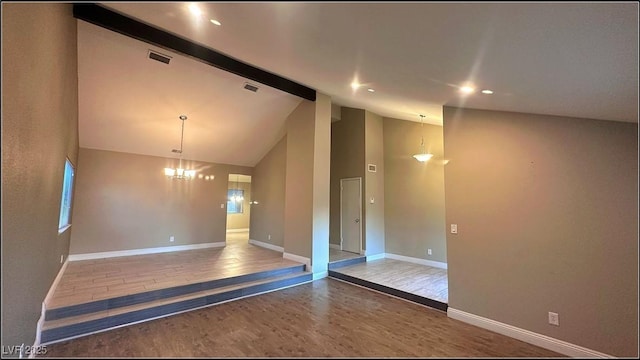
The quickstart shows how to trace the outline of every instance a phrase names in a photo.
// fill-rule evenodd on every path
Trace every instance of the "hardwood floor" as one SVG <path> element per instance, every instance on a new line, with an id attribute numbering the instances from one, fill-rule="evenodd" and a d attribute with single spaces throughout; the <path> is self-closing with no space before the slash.
<path id="1" fill-rule="evenodd" d="M 329 262 L 339 261 L 342 260 L 354 258 L 364 256 L 362 255 L 350 252 L 344 251 L 338 249 L 330 248 L 329 251 Z"/>
<path id="2" fill-rule="evenodd" d="M 448 303 L 448 287 L 447 270 L 408 262 L 385 258 L 383 259 L 375 260 L 340 268 L 334 271 L 368 281 L 445 303 Z"/>
<path id="3" fill-rule="evenodd" d="M 50 301 L 46 304 L 47 308 L 55 308 L 121 296 L 180 285 L 224 278 L 295 264 L 297 263 L 283 258 L 282 253 L 262 248 L 248 243 L 248 233 L 239 233 L 230 236 L 226 247 L 132 256 L 70 262 L 67 267 Z"/>
<path id="4" fill-rule="evenodd" d="M 448 318 L 445 313 L 335 280 L 327 278 L 286 289 L 109 331 L 48 346 L 46 356 L 53 357 L 562 357 L 562 355 L 483 329 Z"/>

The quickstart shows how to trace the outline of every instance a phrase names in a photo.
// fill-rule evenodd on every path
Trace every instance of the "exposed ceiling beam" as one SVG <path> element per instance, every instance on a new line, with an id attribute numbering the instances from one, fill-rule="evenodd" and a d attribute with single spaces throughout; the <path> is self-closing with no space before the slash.
<path id="1" fill-rule="evenodd" d="M 215 67 L 255 81 L 311 101 L 316 101 L 316 91 L 308 87 L 245 63 L 203 46 L 182 38 L 95 4 L 77 3 L 73 5 L 74 17 L 133 38 L 185 55 Z"/>

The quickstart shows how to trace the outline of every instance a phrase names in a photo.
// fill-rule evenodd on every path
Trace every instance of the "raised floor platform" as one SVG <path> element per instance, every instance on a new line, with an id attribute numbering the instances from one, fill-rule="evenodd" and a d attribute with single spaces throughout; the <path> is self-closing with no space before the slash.
<path id="1" fill-rule="evenodd" d="M 45 305 L 45 320 L 41 330 L 41 344 L 47 344 L 169 315 L 292 286 L 312 281 L 312 274 L 305 269 L 305 265 L 283 258 L 281 253 L 251 245 L 243 241 L 227 242 L 226 248 L 194 250 L 157 254 L 131 256 L 96 260 L 76 261 L 69 263 L 52 297 Z"/>
<path id="2" fill-rule="evenodd" d="M 401 261 L 389 259 L 380 259 L 367 262 L 365 258 L 356 258 L 337 261 L 329 264 L 328 276 L 400 298 L 447 312 L 448 307 L 447 301 L 448 295 L 447 270 Z"/>

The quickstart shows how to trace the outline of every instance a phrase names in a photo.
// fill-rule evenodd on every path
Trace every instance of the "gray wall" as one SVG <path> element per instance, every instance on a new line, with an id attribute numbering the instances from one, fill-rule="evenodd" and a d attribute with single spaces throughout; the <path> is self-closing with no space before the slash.
<path id="1" fill-rule="evenodd" d="M 257 205 L 252 205 L 252 215 L 250 221 L 250 238 L 259 241 L 282 247 L 284 243 L 284 216 L 286 171 L 287 137 L 285 136 L 267 153 L 253 169 L 252 184 L 252 199 L 259 202 Z"/>
<path id="2" fill-rule="evenodd" d="M 363 223 L 365 230 L 365 241 L 362 248 L 366 250 L 366 255 L 373 255 L 385 253 L 385 196 L 384 179 L 385 175 L 384 154 L 383 127 L 383 121 L 382 117 L 366 110 L 365 115 L 365 161 L 364 166 L 365 178 L 363 196 L 364 219 Z M 376 165 L 376 172 L 372 172 L 368 171 L 368 164 Z M 373 197 L 374 203 L 369 202 Z"/>
<path id="3" fill-rule="evenodd" d="M 239 189 L 244 191 L 243 195 L 244 199 L 243 204 L 242 213 L 227 213 L 227 219 L 226 228 L 227 230 L 242 229 L 249 229 L 250 225 L 251 207 L 250 201 L 252 200 L 251 187 L 251 183 L 245 182 L 235 182 L 235 176 L 232 175 L 228 183 L 228 189 L 231 190 Z"/>
<path id="4" fill-rule="evenodd" d="M 446 222 L 458 224 L 458 235 L 447 234 L 449 289 L 449 306 L 457 309 L 616 356 L 637 357 L 638 342 L 638 124 L 515 113 L 444 108 L 444 133 L 445 155 L 450 161 L 445 168 Z M 548 311 L 559 313 L 560 326 L 547 325 Z"/>
<path id="5" fill-rule="evenodd" d="M 447 263 L 446 250 L 445 209 L 443 127 L 424 123 L 422 130 L 420 123 L 389 118 L 384 118 L 385 208 L 385 220 L 386 252 L 406 256 Z M 424 132 L 425 148 L 435 156 L 424 164 L 411 157 L 418 152 L 421 138 Z M 428 256 L 426 251 L 432 248 L 432 255 Z"/>
<path id="6" fill-rule="evenodd" d="M 363 198 L 364 200 L 365 166 L 365 123 L 364 110 L 342 107 L 342 120 L 331 122 L 331 154 L 330 177 L 330 244 L 340 245 L 341 240 L 340 227 L 340 179 L 358 177 L 362 178 L 363 190 Z M 363 199 L 363 217 L 366 204 Z M 363 243 L 365 238 L 365 234 L 363 230 Z"/>
<path id="7" fill-rule="evenodd" d="M 229 173 L 251 175 L 252 168 L 192 161 L 182 161 L 187 168 L 203 169 L 202 174 L 216 176 L 212 182 L 203 179 L 183 180 L 173 180 L 164 176 L 162 168 L 176 165 L 177 160 L 159 157 L 81 148 L 79 157 L 73 218 L 73 229 L 70 254 L 78 254 L 218 242 L 224 242 L 226 237 L 226 204 Z M 169 242 L 170 235 L 175 237 L 175 242 Z"/>
<path id="8" fill-rule="evenodd" d="M 68 255 L 70 233 L 76 226 L 59 235 L 58 225 L 64 168 L 66 156 L 77 168 L 78 140 L 78 108 L 76 22 L 72 15 L 72 6 L 68 4 L 40 4 L 2 3 L 2 346 L 32 345 L 35 339 L 36 325 L 41 313 L 41 305 L 61 266 L 60 255 Z"/>

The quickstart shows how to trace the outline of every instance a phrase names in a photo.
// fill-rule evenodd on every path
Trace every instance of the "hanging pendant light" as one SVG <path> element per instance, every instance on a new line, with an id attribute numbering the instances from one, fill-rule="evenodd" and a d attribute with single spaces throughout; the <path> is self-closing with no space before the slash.
<path id="1" fill-rule="evenodd" d="M 172 152 L 179 153 L 179 164 L 178 168 L 164 168 L 164 172 L 167 177 L 174 179 L 193 179 L 196 174 L 196 170 L 186 170 L 182 165 L 183 140 L 184 130 L 184 123 L 188 116 L 183 115 L 182 114 L 179 118 L 182 122 L 181 142 L 180 149 L 173 149 Z"/>
<path id="2" fill-rule="evenodd" d="M 428 153 L 426 152 L 424 142 L 424 134 L 423 125 L 425 115 L 420 114 L 421 120 L 421 131 L 422 133 L 421 138 L 421 142 L 419 151 L 420 152 L 412 156 L 418 161 L 421 162 L 426 162 L 432 158 L 434 154 Z"/>
<path id="3" fill-rule="evenodd" d="M 241 191 L 239 187 L 239 175 L 237 175 L 236 178 L 236 186 L 234 190 L 233 189 L 232 194 L 229 198 L 229 201 L 234 202 L 241 202 L 245 199 L 244 198 Z"/>
<path id="4" fill-rule="evenodd" d="M 236 202 L 242 202 L 244 199 L 240 190 L 239 185 L 239 175 L 237 175 L 236 180 L 236 186 L 235 195 L 234 197 Z"/>
<path id="5" fill-rule="evenodd" d="M 242 202 L 244 199 L 243 195 L 243 191 L 240 191 L 239 184 L 239 174 L 237 177 L 236 186 L 237 192 L 236 197 L 236 201 L 238 202 Z"/>

